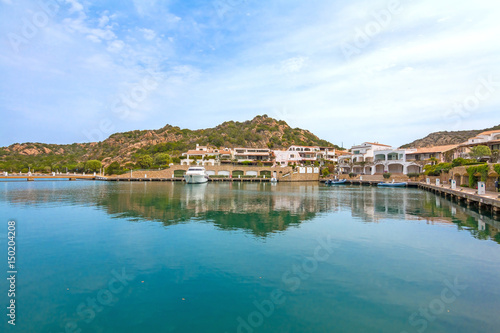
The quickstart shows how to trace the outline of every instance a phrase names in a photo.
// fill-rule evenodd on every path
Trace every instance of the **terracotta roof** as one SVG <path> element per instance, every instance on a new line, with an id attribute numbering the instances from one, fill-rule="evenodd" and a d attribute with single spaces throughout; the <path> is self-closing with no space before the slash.
<path id="1" fill-rule="evenodd" d="M 297 145 L 293 145 L 289 147 L 295 147 L 310 148 L 321 148 L 318 146 L 305 146 Z"/>
<path id="2" fill-rule="evenodd" d="M 190 150 L 185 154 L 190 155 L 204 155 L 208 153 L 209 152 L 204 151 L 194 150 Z"/>
<path id="3" fill-rule="evenodd" d="M 445 152 L 453 149 L 459 146 L 455 144 L 456 145 L 450 145 L 438 146 L 430 147 L 418 148 L 416 152 L 413 152 L 406 154 L 409 155 L 415 154 L 430 153 Z"/>
<path id="4" fill-rule="evenodd" d="M 500 133 L 500 129 L 498 130 L 496 130 L 486 131 L 479 134 L 477 135 L 488 135 L 496 133 Z"/>
<path id="5" fill-rule="evenodd" d="M 390 147 L 392 146 L 378 143 L 368 142 L 364 142 L 368 144 L 374 145 L 385 146 Z"/>
<path id="6" fill-rule="evenodd" d="M 270 153 L 260 152 L 247 152 L 245 153 L 237 153 L 234 155 L 243 156 L 247 155 L 256 156 L 267 156 L 271 153 L 269 152 Z"/>

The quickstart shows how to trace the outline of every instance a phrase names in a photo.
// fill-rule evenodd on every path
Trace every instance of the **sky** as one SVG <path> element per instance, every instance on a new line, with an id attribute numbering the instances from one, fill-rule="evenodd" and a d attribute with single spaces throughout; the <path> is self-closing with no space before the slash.
<path id="1" fill-rule="evenodd" d="M 357 1 L 313 0 L 308 1 L 204 0 L 99 1 L 95 0 L 0 0 L 0 147 L 19 142 L 67 143 L 101 141 L 113 133 L 139 129 L 159 129 L 167 124 L 192 129 L 209 128 L 229 120 L 244 121 L 263 114 L 285 121 L 291 126 L 307 129 L 323 139 L 347 147 L 367 141 L 399 146 L 440 130 L 482 129 L 500 124 L 500 2 L 491 0 L 460 1 L 452 0 L 381 0 Z"/>

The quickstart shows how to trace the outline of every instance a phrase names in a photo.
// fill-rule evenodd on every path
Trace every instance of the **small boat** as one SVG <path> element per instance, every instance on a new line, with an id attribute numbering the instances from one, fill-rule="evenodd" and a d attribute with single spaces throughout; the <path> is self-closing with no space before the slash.
<path id="1" fill-rule="evenodd" d="M 340 185 L 348 183 L 346 179 L 338 179 L 332 180 L 330 179 L 325 182 L 326 185 Z"/>
<path id="2" fill-rule="evenodd" d="M 273 183 L 277 183 L 278 182 L 277 178 L 274 177 L 270 179 L 270 182 Z"/>
<path id="3" fill-rule="evenodd" d="M 388 183 L 382 182 L 378 183 L 377 185 L 381 187 L 405 187 L 407 186 L 407 182 L 395 182 L 393 179 L 393 181 Z"/>
<path id="4" fill-rule="evenodd" d="M 209 177 L 208 176 L 204 167 L 190 167 L 184 176 L 184 178 L 187 184 L 200 184 L 208 182 Z"/>

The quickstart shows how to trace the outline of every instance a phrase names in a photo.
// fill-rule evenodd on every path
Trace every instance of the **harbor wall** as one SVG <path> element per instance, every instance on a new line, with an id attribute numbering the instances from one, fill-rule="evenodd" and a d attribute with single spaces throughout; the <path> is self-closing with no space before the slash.
<path id="1" fill-rule="evenodd" d="M 228 174 L 233 178 L 238 178 L 238 176 L 233 173 L 243 173 L 244 177 L 252 176 L 256 174 L 260 176 L 266 173 L 266 178 L 275 177 L 280 181 L 285 182 L 308 181 L 319 181 L 319 168 L 312 167 L 296 168 L 295 170 L 290 167 L 243 166 L 239 165 L 235 166 L 229 165 L 212 166 L 206 165 L 205 167 L 206 171 L 214 173 L 215 175 Z M 137 170 L 121 175 L 115 177 L 119 178 L 174 178 L 176 175 L 176 171 L 186 171 L 191 166 L 185 165 L 176 165 L 170 168 L 162 170 Z"/>

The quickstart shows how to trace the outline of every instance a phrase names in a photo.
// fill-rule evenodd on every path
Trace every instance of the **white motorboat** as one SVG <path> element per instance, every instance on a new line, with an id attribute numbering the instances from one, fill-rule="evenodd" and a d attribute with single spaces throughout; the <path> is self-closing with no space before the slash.
<path id="1" fill-rule="evenodd" d="M 186 183 L 191 184 L 199 184 L 208 182 L 209 177 L 208 176 L 204 167 L 190 167 L 184 176 Z"/>

